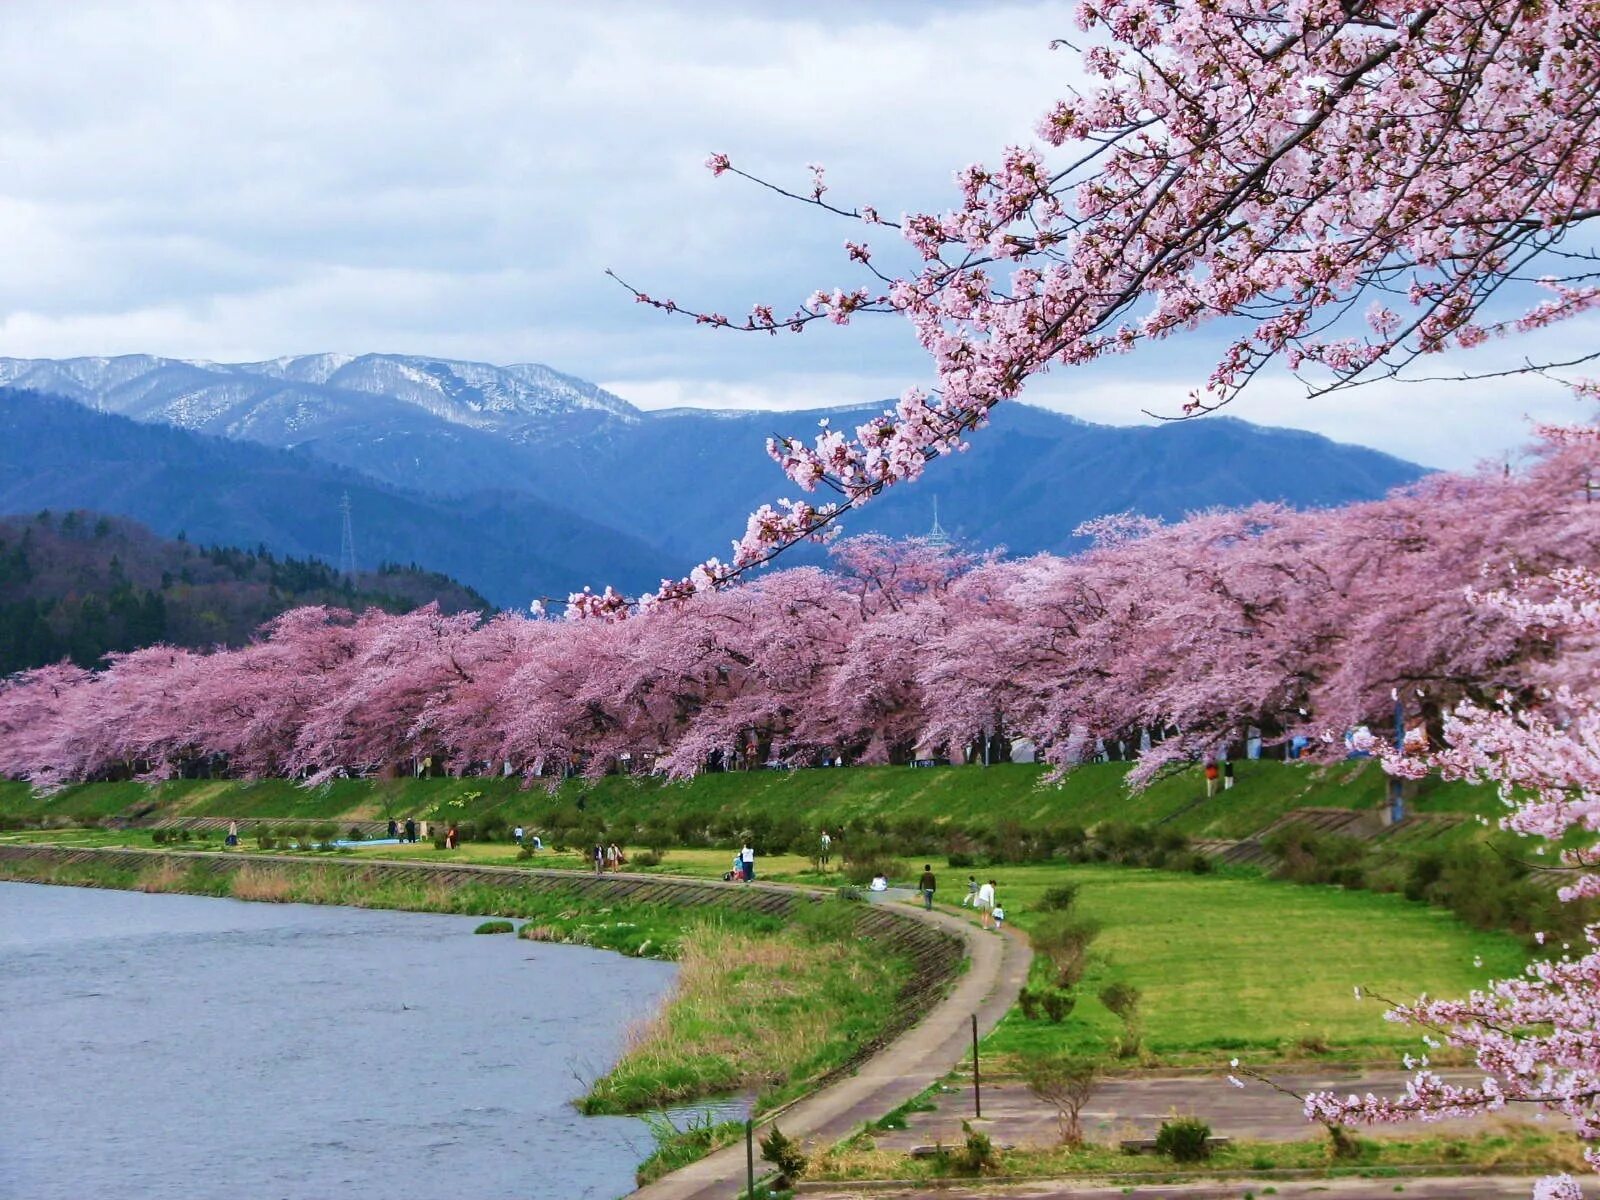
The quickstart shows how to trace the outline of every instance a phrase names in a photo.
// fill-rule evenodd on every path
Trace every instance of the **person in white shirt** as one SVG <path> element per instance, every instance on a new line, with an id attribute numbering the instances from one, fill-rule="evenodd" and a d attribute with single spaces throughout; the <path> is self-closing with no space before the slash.
<path id="1" fill-rule="evenodd" d="M 979 888 L 974 906 L 980 911 L 982 928 L 994 928 L 993 921 L 993 910 L 995 906 L 995 881 L 991 878 Z"/>
<path id="2" fill-rule="evenodd" d="M 753 881 L 755 877 L 755 851 L 746 841 L 740 852 L 743 880 L 747 882 Z"/>
<path id="3" fill-rule="evenodd" d="M 869 890 L 876 892 L 885 892 L 888 888 L 888 882 L 886 877 L 880 873 L 873 878 L 869 886 Z"/>

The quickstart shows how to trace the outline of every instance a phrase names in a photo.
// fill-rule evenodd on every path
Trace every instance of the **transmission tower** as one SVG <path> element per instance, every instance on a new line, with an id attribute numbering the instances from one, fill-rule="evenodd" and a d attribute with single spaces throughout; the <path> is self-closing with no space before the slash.
<path id="1" fill-rule="evenodd" d="M 357 570 L 349 492 L 343 492 L 340 507 L 342 518 L 342 525 L 340 559 L 340 573 L 348 579 L 354 580 Z"/>
<path id="2" fill-rule="evenodd" d="M 938 546 L 946 546 L 951 544 L 951 538 L 939 522 L 938 511 L 938 497 L 933 495 L 933 522 L 929 533 L 925 536 L 924 540 L 931 545 Z"/>

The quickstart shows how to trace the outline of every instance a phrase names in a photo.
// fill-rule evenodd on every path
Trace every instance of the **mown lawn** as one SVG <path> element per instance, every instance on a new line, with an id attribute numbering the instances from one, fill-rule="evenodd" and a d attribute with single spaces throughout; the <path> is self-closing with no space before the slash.
<path id="1" fill-rule="evenodd" d="M 1008 917 L 1025 930 L 1042 920 L 1036 905 L 1047 887 L 1076 882 L 1081 888 L 1074 913 L 1101 925 L 1072 1015 L 1060 1025 L 1012 1012 L 988 1040 L 994 1053 L 1022 1055 L 1061 1045 L 1097 1055 L 1109 1054 L 1122 1025 L 1096 998 L 1103 987 L 1119 980 L 1140 990 L 1145 1059 L 1219 1064 L 1234 1055 L 1255 1060 L 1309 1057 L 1389 1061 L 1400 1048 L 1418 1046 L 1419 1032 L 1385 1021 L 1381 1002 L 1356 999 L 1353 989 L 1398 1000 L 1464 993 L 1494 977 L 1517 973 L 1527 956 L 1514 937 L 1471 930 L 1446 911 L 1389 895 L 1231 875 L 1196 877 L 1157 871 L 1097 866 L 998 867 L 980 874 L 995 879 Z M 1041 955 L 1033 971 L 1034 986 L 1050 986 L 1051 967 Z"/>

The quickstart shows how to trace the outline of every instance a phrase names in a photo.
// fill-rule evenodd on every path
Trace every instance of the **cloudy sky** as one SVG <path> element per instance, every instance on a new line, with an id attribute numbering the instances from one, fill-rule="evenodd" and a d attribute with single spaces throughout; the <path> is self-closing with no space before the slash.
<path id="1" fill-rule="evenodd" d="M 954 168 L 1030 138 L 1034 120 L 1073 75 L 1072 57 L 1047 43 L 1072 31 L 1069 4 L 826 3 L 786 6 L 715 3 L 298 3 L 105 4 L 10 0 L 0 16 L 0 355 L 34 357 L 144 352 L 231 361 L 319 351 L 394 351 L 506 362 L 537 361 L 602 383 L 641 406 L 793 407 L 880 399 L 927 380 L 920 352 L 897 318 L 775 339 L 705 331 L 642 309 L 602 273 L 609 266 L 653 293 L 734 313 L 758 300 L 791 305 L 819 286 L 855 282 L 840 249 L 855 227 L 703 170 L 706 153 L 724 150 L 749 169 L 803 186 L 807 162 L 826 163 L 835 196 L 892 213 L 947 205 Z M 1293 379 L 1268 377 L 1232 414 L 1264 423 L 1299 426 L 1445 467 L 1498 456 L 1525 440 L 1527 420 L 1583 416 L 1559 388 L 1533 379 L 1374 388 L 1309 404 Z M 1127 360 L 1043 379 L 1026 398 L 1096 421 L 1139 422 L 1143 408 L 1172 413 L 1211 364 L 1214 336 L 1162 342 Z"/>

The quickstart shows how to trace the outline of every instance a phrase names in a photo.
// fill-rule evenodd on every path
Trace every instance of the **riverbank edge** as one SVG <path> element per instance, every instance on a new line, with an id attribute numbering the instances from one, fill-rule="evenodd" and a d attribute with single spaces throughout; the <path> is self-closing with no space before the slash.
<path id="1" fill-rule="evenodd" d="M 77 849 L 44 845 L 0 845 L 0 877 L 20 882 L 47 882 L 12 873 L 15 866 L 142 868 L 166 861 L 219 878 L 249 866 L 342 874 L 354 880 L 453 887 L 485 883 L 526 887 L 534 893 L 566 893 L 581 901 L 644 903 L 694 908 L 711 906 L 781 918 L 799 905 L 824 900 L 832 894 L 822 889 L 766 883 L 746 884 L 651 875 L 596 875 L 562 870 L 370 861 L 312 860 L 297 856 L 237 855 L 223 852 L 122 849 Z M 1027 967 L 1002 996 L 990 997 L 994 969 L 974 973 L 980 959 L 997 968 L 998 958 L 972 951 L 991 947 L 966 921 L 908 906 L 862 905 L 855 934 L 905 956 L 912 967 L 912 979 L 899 998 L 890 1021 L 845 1062 L 812 1082 L 804 1095 L 762 1116 L 763 1123 L 805 1109 L 868 1071 L 878 1077 L 880 1060 L 905 1057 L 903 1043 L 912 1041 L 929 1016 L 947 1007 L 951 999 L 981 985 L 980 998 L 992 998 L 999 1009 L 984 1024 L 995 1024 L 1014 1001 Z M 651 1194 L 709 1159 L 703 1159 L 652 1183 L 636 1195 Z M 55 880 L 67 886 L 105 886 L 92 880 Z M 941 1075 L 961 1060 L 959 1052 L 937 1071 Z M 875 1116 L 901 1101 L 887 1096 Z M 696 1195 L 671 1189 L 660 1195 Z"/>

